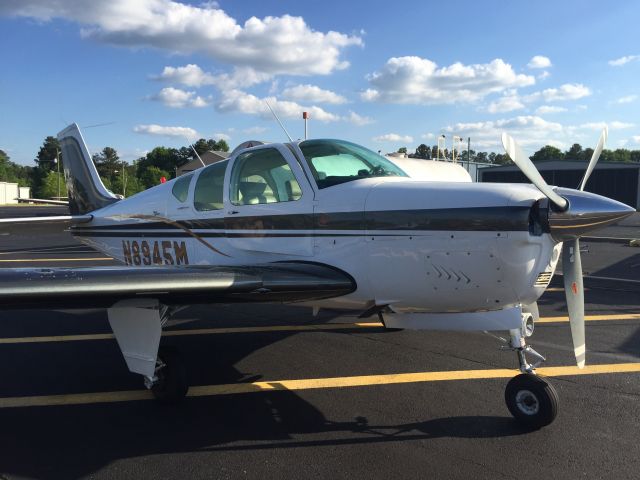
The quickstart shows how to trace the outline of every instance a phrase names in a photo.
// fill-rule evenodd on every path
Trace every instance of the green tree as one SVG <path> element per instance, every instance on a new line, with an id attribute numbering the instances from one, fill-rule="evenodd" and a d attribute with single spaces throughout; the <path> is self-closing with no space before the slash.
<path id="1" fill-rule="evenodd" d="M 398 153 L 401 153 L 406 154 L 407 152 L 407 147 L 401 147 L 398 149 Z"/>
<path id="2" fill-rule="evenodd" d="M 160 184 L 161 182 L 161 177 L 170 178 L 169 172 L 152 165 L 143 169 L 139 173 L 138 179 L 144 188 L 147 189 Z"/>
<path id="3" fill-rule="evenodd" d="M 47 136 L 39 150 L 35 160 L 39 168 L 45 171 L 56 170 L 56 158 L 58 157 L 60 150 L 60 145 L 57 139 L 51 136 Z"/>
<path id="4" fill-rule="evenodd" d="M 66 197 L 67 195 L 66 183 L 62 172 L 58 175 L 57 171 L 49 171 L 43 176 L 37 195 L 38 198 L 49 199 L 60 196 L 61 197 Z M 59 191 L 61 195 L 57 195 Z"/>
<path id="5" fill-rule="evenodd" d="M 581 145 L 576 143 L 574 144 L 573 144 L 571 148 L 564 153 L 564 159 L 567 160 L 584 160 L 584 152 Z"/>
<path id="6" fill-rule="evenodd" d="M 563 160 L 564 156 L 563 152 L 557 148 L 549 145 L 547 145 L 538 150 L 529 158 L 534 162 L 538 161 L 553 160 Z"/>
<path id="7" fill-rule="evenodd" d="M 123 166 L 115 149 L 107 146 L 99 153 L 93 154 L 93 160 L 100 176 L 104 179 L 108 179 L 111 183 L 114 181 L 114 177 L 121 173 Z"/>
<path id="8" fill-rule="evenodd" d="M 180 166 L 186 163 L 185 158 L 180 155 L 178 150 L 174 148 L 160 147 L 156 147 L 144 157 L 138 160 L 138 168 L 143 171 L 152 166 L 156 167 L 161 170 L 171 173 L 171 178 L 175 175 L 175 169 Z"/>
<path id="9" fill-rule="evenodd" d="M 475 156 L 474 161 L 484 163 L 488 163 L 489 161 L 489 156 L 487 152 L 478 152 Z M 494 157 L 495 159 L 495 155 L 494 153 Z"/>
<path id="10" fill-rule="evenodd" d="M 417 157 L 423 159 L 429 159 L 430 157 L 430 148 L 428 147 L 424 144 L 420 144 L 416 149 L 416 153 L 415 151 Z"/>

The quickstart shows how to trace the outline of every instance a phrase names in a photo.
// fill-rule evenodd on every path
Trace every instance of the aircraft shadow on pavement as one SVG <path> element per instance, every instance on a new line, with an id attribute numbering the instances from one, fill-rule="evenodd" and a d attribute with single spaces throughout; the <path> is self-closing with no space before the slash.
<path id="1" fill-rule="evenodd" d="M 328 445 L 351 445 L 381 442 L 422 441 L 443 437 L 490 438 L 523 434 L 511 417 L 467 416 L 431 419 L 421 422 L 401 424 L 378 422 L 374 426 L 364 417 L 354 417 L 353 421 L 337 422 L 331 420 L 318 408 L 294 392 L 280 391 L 237 395 L 191 398 L 178 406 L 163 406 L 151 401 L 48 407 L 0 409 L 0 474 L 35 478 L 77 478 L 89 475 L 118 460 L 158 454 L 268 449 Z M 127 374 L 115 342 L 99 341 L 38 344 L 32 348 L 24 345 L 3 345 L 0 349 L 0 362 L 4 386 L 2 396 L 100 391 L 110 384 L 115 390 L 140 389 L 139 375 Z M 256 335 L 239 334 L 209 336 L 205 342 L 202 337 L 170 337 L 170 343 L 177 342 L 185 353 L 192 384 L 199 385 L 255 381 L 261 377 L 239 371 L 235 366 L 240 360 L 271 344 L 287 338 L 291 331 Z M 312 321 L 316 323 L 332 320 L 333 314 L 329 312 Z M 50 385 L 32 385 L 46 376 L 50 377 Z M 250 317 L 251 308 L 243 312 Z M 287 319 L 279 318 L 278 325 Z"/>
<path id="2" fill-rule="evenodd" d="M 366 418 L 359 417 L 350 422 L 331 422 L 318 409 L 292 392 L 271 393 L 192 399 L 180 406 L 164 407 L 151 402 L 137 402 L 122 404 L 19 409 L 0 411 L 2 455 L 0 462 L 0 473 L 32 478 L 63 478 L 68 479 L 84 477 L 118 460 L 150 455 L 197 452 L 232 451 L 367 444 L 384 442 L 423 441 L 445 437 L 474 438 L 490 438 L 524 434 L 510 417 L 476 417 L 468 416 L 436 419 L 406 424 L 369 425 Z"/>

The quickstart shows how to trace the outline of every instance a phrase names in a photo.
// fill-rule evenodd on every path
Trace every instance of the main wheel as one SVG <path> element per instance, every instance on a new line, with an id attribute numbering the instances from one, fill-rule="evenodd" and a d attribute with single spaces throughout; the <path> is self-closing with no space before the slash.
<path id="1" fill-rule="evenodd" d="M 158 354 L 158 367 L 156 371 L 156 375 L 158 379 L 151 389 L 152 393 L 159 402 L 167 404 L 176 403 L 180 401 L 186 396 L 188 389 L 188 385 L 185 365 L 178 351 L 172 347 L 160 347 Z"/>
<path id="2" fill-rule="evenodd" d="M 531 429 L 539 429 L 553 422 L 558 413 L 558 395 L 552 385 L 545 380 L 533 374 L 520 374 L 510 380 L 505 389 L 505 401 L 510 412 L 520 424 Z"/>

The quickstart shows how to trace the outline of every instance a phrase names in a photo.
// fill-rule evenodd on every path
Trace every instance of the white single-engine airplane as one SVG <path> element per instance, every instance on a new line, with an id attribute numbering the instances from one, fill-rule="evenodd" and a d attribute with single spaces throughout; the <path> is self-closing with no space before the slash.
<path id="1" fill-rule="evenodd" d="M 534 369 L 544 358 L 525 343 L 538 317 L 536 302 L 550 282 L 562 251 L 565 287 L 576 359 L 581 368 L 585 361 L 584 306 L 579 237 L 633 213 L 632 207 L 583 190 L 607 138 L 605 129 L 578 190 L 549 187 L 511 137 L 503 135 L 504 148 L 533 184 L 487 184 L 415 180 L 384 158 L 360 146 L 341 140 L 313 140 L 265 144 L 236 150 L 229 158 L 122 200 L 104 188 L 77 125 L 71 125 L 57 135 L 63 152 L 71 216 L 31 219 L 7 219 L 2 222 L 67 221 L 75 238 L 123 262 L 122 267 L 0 269 L 0 308 L 43 308 L 106 307 L 111 326 L 130 371 L 144 375 L 146 385 L 160 401 L 179 401 L 188 391 L 185 373 L 177 352 L 159 347 L 162 325 L 184 305 L 238 302 L 303 302 L 316 308 L 344 308 L 358 311 L 361 317 L 378 316 L 388 328 L 482 331 L 509 330 L 511 348 L 517 352 L 521 373 L 508 383 L 505 395 L 507 406 L 516 419 L 534 429 L 551 423 L 557 414 L 557 394 L 547 381 L 536 376 Z M 529 364 L 526 353 L 537 359 Z"/>

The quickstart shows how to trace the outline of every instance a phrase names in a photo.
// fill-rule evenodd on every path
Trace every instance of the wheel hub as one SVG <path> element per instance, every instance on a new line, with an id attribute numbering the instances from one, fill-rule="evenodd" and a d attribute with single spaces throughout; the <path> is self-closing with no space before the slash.
<path id="1" fill-rule="evenodd" d="M 527 415 L 534 415 L 538 413 L 540 408 L 540 404 L 537 397 L 531 391 L 527 390 L 520 390 L 516 395 L 515 401 L 518 408 L 521 412 Z"/>

